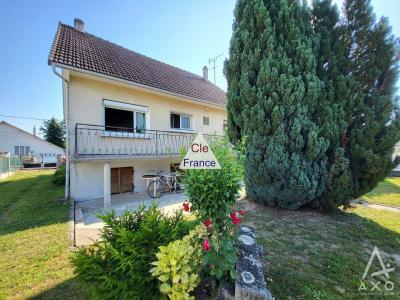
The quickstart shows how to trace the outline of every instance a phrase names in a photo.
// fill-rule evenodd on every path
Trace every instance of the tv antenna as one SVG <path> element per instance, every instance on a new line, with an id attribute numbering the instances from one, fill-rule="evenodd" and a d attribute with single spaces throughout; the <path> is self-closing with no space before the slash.
<path id="1" fill-rule="evenodd" d="M 214 84 L 216 84 L 216 69 L 218 66 L 216 65 L 216 61 L 224 54 L 222 53 L 212 58 L 209 58 L 208 60 L 208 64 L 212 65 L 211 69 L 213 69 L 214 80 Z"/>

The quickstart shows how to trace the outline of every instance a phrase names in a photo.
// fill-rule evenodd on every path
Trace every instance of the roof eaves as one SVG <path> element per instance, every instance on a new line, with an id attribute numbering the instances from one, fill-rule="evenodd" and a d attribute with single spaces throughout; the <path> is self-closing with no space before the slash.
<path id="1" fill-rule="evenodd" d="M 61 21 L 59 21 L 56 33 L 54 37 L 53 41 L 48 57 L 48 65 L 52 65 L 50 64 L 54 61 L 54 57 L 55 49 L 59 39 L 61 31 L 61 25 L 62 25 Z"/>
<path id="2" fill-rule="evenodd" d="M 116 77 L 97 72 L 87 70 L 63 64 L 58 63 L 54 61 L 54 65 L 61 68 L 67 69 L 69 70 L 86 74 L 105 78 L 106 79 L 122 82 L 122 83 L 135 86 L 141 88 L 147 89 L 153 91 L 159 92 L 170 95 L 202 103 L 207 105 L 216 107 L 226 109 L 225 105 L 198 98 L 188 96 L 176 93 L 166 90 L 146 85 Z"/>

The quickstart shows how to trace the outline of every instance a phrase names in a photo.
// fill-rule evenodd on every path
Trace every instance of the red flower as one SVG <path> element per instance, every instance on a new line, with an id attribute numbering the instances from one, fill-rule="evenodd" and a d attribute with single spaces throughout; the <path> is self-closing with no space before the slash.
<path id="1" fill-rule="evenodd" d="M 239 210 L 239 213 L 242 217 L 245 213 L 245 211 L 243 210 Z"/>
<path id="2" fill-rule="evenodd" d="M 203 249 L 208 252 L 209 250 L 210 252 L 211 246 L 209 242 L 208 239 L 205 239 L 203 242 Z"/>
<path id="3" fill-rule="evenodd" d="M 241 223 L 241 219 L 239 218 L 233 218 L 232 220 L 233 224 L 237 225 L 237 224 Z"/>
<path id="4" fill-rule="evenodd" d="M 212 221 L 210 219 L 206 219 L 208 220 L 203 221 L 203 223 L 208 230 L 211 226 L 212 224 Z"/>
<path id="5" fill-rule="evenodd" d="M 190 211 L 189 202 L 187 202 L 187 201 L 183 203 L 182 206 L 182 210 L 186 212 L 189 212 Z"/>
<path id="6" fill-rule="evenodd" d="M 231 218 L 233 223 L 234 224 L 236 225 L 240 223 L 241 221 L 240 217 L 239 217 L 237 212 L 232 212 L 230 215 Z"/>

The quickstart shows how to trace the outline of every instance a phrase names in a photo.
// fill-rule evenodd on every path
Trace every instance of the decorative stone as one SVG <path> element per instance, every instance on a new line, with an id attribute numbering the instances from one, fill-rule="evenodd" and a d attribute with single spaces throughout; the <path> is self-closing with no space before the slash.
<path id="1" fill-rule="evenodd" d="M 248 235 L 240 235 L 239 238 L 240 241 L 244 244 L 248 246 L 250 246 L 254 244 L 255 242 L 254 238 L 253 238 Z"/>
<path id="2" fill-rule="evenodd" d="M 241 241 L 239 248 L 239 255 L 236 267 L 237 274 L 238 274 L 235 284 L 235 291 L 234 295 L 236 300 L 273 300 L 273 297 L 267 288 L 264 276 L 262 262 L 262 247 L 256 243 L 255 236 L 255 232 L 253 228 L 246 226 L 239 227 L 239 241 Z"/>
<path id="3" fill-rule="evenodd" d="M 255 280 L 255 278 L 252 273 L 248 272 L 249 271 L 245 271 L 241 273 L 242 278 L 244 283 L 249 284 L 253 283 Z"/>
<path id="4" fill-rule="evenodd" d="M 240 228 L 242 232 L 246 233 L 250 233 L 251 232 L 250 228 L 246 226 L 243 226 Z"/>

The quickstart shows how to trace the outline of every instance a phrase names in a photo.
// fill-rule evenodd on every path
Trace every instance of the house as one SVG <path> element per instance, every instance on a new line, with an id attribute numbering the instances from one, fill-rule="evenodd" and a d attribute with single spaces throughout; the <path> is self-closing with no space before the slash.
<path id="1" fill-rule="evenodd" d="M 34 134 L 29 133 L 4 121 L 0 121 L 0 153 L 10 153 L 11 158 L 15 156 L 25 158 L 29 158 L 35 166 L 44 167 L 51 166 L 55 167 L 57 163 L 57 157 L 65 153 L 63 149 L 47 141 L 42 139 Z"/>
<path id="2" fill-rule="evenodd" d="M 209 81 L 207 66 L 203 70 L 203 76 L 199 76 L 127 49 L 86 32 L 82 20 L 74 19 L 74 27 L 60 23 L 57 30 L 50 52 L 48 62 L 52 67 L 54 73 L 63 80 L 64 116 L 67 127 L 67 182 L 66 195 L 80 201 L 103 198 L 106 206 L 109 202 L 112 194 L 130 192 L 145 192 L 147 187 L 143 175 L 160 171 L 171 171 L 178 162 L 181 149 L 186 149 L 196 132 L 212 135 L 222 135 L 226 126 L 227 117 L 225 92 Z"/>

